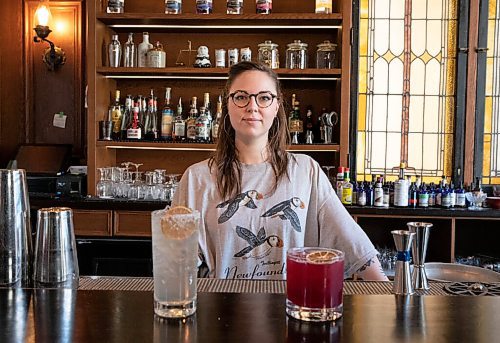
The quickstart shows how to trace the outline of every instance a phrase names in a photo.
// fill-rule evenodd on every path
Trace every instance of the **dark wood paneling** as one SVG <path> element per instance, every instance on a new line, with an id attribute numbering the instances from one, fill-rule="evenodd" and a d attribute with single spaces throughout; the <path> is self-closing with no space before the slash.
<path id="1" fill-rule="evenodd" d="M 26 115 L 29 129 L 26 133 L 26 141 L 32 143 L 53 144 L 57 143 L 72 144 L 74 155 L 83 155 L 84 135 L 82 124 L 83 101 L 82 54 L 82 1 L 51 2 L 50 7 L 52 15 L 52 21 L 49 25 L 53 31 L 48 38 L 65 51 L 67 60 L 65 64 L 54 71 L 49 71 L 41 57 L 48 45 L 47 43 L 34 44 L 32 38 L 34 33 L 32 29 L 34 13 L 39 1 L 26 1 L 25 49 L 26 85 Z M 54 114 L 63 111 L 67 116 L 65 129 L 52 126 Z"/>
<path id="2" fill-rule="evenodd" d="M 25 123 L 24 99 L 23 95 L 24 89 L 23 64 L 23 29 L 23 4 L 22 0 L 11 0 L 7 1 L 0 1 L 0 13 L 5 14 L 0 22 L 0 41 L 3 47 L 0 51 L 0 167 L 4 167 L 10 159 L 14 159 L 18 144 L 24 141 Z"/>

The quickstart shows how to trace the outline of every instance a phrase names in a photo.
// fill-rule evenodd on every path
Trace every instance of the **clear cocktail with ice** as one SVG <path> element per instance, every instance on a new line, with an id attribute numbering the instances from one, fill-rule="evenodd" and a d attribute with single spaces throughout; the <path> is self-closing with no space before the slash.
<path id="1" fill-rule="evenodd" d="M 152 212 L 152 241 L 154 288 L 154 312 L 161 317 L 172 318 L 182 318 L 194 314 L 196 309 L 197 264 L 198 250 L 198 241 L 200 218 L 200 213 L 184 207 L 175 207 L 169 210 L 160 210 Z"/>

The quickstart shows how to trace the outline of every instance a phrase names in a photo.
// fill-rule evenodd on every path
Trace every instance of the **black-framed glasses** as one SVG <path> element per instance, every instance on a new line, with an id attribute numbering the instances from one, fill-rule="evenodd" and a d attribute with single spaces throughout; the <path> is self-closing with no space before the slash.
<path id="1" fill-rule="evenodd" d="M 247 106 L 250 102 L 252 96 L 254 97 L 258 107 L 262 108 L 266 108 L 272 105 L 275 98 L 279 98 L 276 95 L 268 91 L 262 91 L 256 94 L 249 94 L 247 91 L 238 90 L 228 95 L 236 106 L 242 108 Z"/>

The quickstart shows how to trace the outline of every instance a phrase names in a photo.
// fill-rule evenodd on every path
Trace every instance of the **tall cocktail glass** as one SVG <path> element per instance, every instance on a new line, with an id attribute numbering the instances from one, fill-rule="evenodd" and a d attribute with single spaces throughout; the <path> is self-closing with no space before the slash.
<path id="1" fill-rule="evenodd" d="M 343 288 L 344 266 L 344 253 L 338 250 L 315 247 L 305 247 L 301 248 L 292 248 L 287 251 L 287 290 L 286 311 L 288 315 L 294 318 L 306 321 L 331 321 L 341 317 L 343 312 Z"/>
<path id="2" fill-rule="evenodd" d="M 197 264 L 199 227 L 200 223 L 200 214 L 197 210 L 186 214 L 169 214 L 168 210 L 160 210 L 152 212 L 152 237 L 153 259 L 154 293 L 154 312 L 161 317 L 172 318 L 183 318 L 194 314 L 196 309 Z"/>

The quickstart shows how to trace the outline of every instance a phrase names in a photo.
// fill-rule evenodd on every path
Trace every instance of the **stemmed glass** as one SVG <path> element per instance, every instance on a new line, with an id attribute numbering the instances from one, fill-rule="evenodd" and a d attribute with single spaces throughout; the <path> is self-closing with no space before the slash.
<path id="1" fill-rule="evenodd" d="M 110 167 L 105 167 L 103 168 L 97 168 L 99 172 L 100 175 L 99 180 L 96 186 L 97 190 L 97 195 L 99 198 L 108 199 L 112 199 L 113 197 L 113 183 L 111 179 L 111 171 L 112 171 Z"/>
<path id="2" fill-rule="evenodd" d="M 484 210 L 481 206 L 482 202 L 486 199 L 487 195 L 487 194 L 481 191 L 479 192 L 469 192 L 465 193 L 466 198 L 469 202 L 472 205 L 467 209 L 476 211 L 479 210 Z"/>
<path id="3" fill-rule="evenodd" d="M 326 176 L 327 174 L 328 179 L 334 188 L 335 188 L 335 177 L 330 174 L 330 170 L 335 168 L 335 166 L 323 166 L 321 167 L 325 170 Z"/>
<path id="4" fill-rule="evenodd" d="M 166 200 L 172 200 L 178 185 L 178 177 L 181 175 L 179 174 L 168 174 L 166 175 L 169 179 L 167 188 L 171 191 L 168 193 L 170 193 Z"/>
<path id="5" fill-rule="evenodd" d="M 142 198 L 142 172 L 139 172 L 139 167 L 143 164 L 139 164 L 131 163 L 135 168 L 136 170 L 135 172 L 131 172 L 131 174 L 135 175 L 135 177 L 131 185 L 130 186 L 128 193 L 128 198 L 133 200 L 137 200 Z"/>

